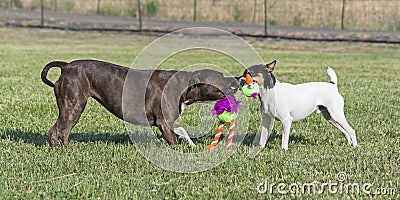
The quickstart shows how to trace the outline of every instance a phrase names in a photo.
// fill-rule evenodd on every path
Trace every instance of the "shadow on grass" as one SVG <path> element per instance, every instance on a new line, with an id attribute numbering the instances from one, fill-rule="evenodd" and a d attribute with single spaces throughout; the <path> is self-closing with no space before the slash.
<path id="1" fill-rule="evenodd" d="M 71 133 L 69 140 L 70 142 L 72 141 L 89 143 L 94 142 L 102 142 L 118 144 L 130 144 L 132 143 L 131 139 L 128 134 L 114 134 L 106 133 L 102 134 L 96 133 Z M 7 139 L 14 142 L 18 143 L 20 142 L 32 144 L 36 146 L 44 146 L 48 145 L 48 141 L 47 136 L 42 133 L 38 132 L 28 131 L 17 129 L 13 130 L 5 130 L 1 131 L 0 136 L 1 139 Z M 255 135 L 235 134 L 236 141 L 240 141 L 243 139 L 242 145 L 252 146 L 256 143 L 258 145 L 259 138 Z M 297 135 L 293 135 L 288 139 L 291 141 L 302 144 L 308 144 L 311 142 L 302 136 Z M 193 139 L 194 143 L 200 143 L 207 142 L 212 140 L 214 136 L 213 135 L 209 135 L 203 138 Z M 141 141 L 142 143 L 146 143 L 151 142 L 148 138 L 142 135 L 135 135 L 133 139 L 136 141 Z M 273 142 L 282 136 L 273 130 L 267 142 Z M 163 139 L 160 135 L 157 139 Z M 223 140 L 224 136 L 220 139 Z M 178 144 L 180 141 L 178 138 Z"/>
<path id="2" fill-rule="evenodd" d="M 94 133 L 71 133 L 69 139 L 69 141 L 83 142 L 87 143 L 94 142 L 99 142 L 97 141 L 105 142 L 109 143 L 109 142 L 117 144 L 127 144 L 131 143 L 131 141 L 128 134 L 114 134 L 106 133 L 102 134 Z"/>
<path id="3" fill-rule="evenodd" d="M 1 131 L 0 139 L 6 139 L 12 141 L 16 143 L 20 143 L 19 142 L 32 144 L 36 146 L 42 146 L 47 145 L 47 136 L 43 135 L 41 134 L 43 133 L 29 131 L 17 129 L 13 130 L 5 130 Z"/>
<path id="4" fill-rule="evenodd" d="M 36 146 L 44 146 L 48 145 L 48 140 L 47 136 L 42 133 L 17 129 L 13 130 L 5 130 L 1 131 L 0 138 L 9 140 L 17 143 L 21 142 L 35 145 Z M 83 142 L 87 143 L 100 141 L 103 142 L 119 144 L 126 144 L 131 143 L 131 141 L 128 134 L 111 134 L 107 133 L 103 134 L 93 133 L 71 133 L 70 136 L 69 141 Z"/>
<path id="5" fill-rule="evenodd" d="M 248 146 L 257 145 L 259 144 L 259 140 L 261 139 L 254 134 L 250 135 L 246 135 L 246 136 L 243 141 L 243 144 Z M 290 135 L 289 137 L 289 141 L 292 142 L 300 144 L 310 144 L 310 140 L 301 135 Z M 268 139 L 267 142 L 273 142 L 277 139 L 279 139 L 283 136 L 280 134 L 278 134 L 276 130 L 272 130 L 271 134 L 270 134 Z"/>

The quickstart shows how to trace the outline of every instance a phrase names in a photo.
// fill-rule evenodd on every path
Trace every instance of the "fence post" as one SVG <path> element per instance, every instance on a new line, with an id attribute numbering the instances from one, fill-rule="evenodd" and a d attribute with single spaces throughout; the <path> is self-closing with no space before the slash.
<path id="1" fill-rule="evenodd" d="M 139 23 L 139 31 L 142 31 L 142 18 L 141 5 L 140 0 L 137 0 L 138 11 Z"/>
<path id="2" fill-rule="evenodd" d="M 254 4 L 253 15 L 253 24 L 255 24 L 256 15 L 257 11 L 257 0 L 254 0 Z"/>
<path id="3" fill-rule="evenodd" d="M 343 0 L 342 2 L 342 6 L 341 21 L 341 30 L 344 30 L 344 18 L 345 8 L 345 4 L 346 0 Z"/>
<path id="4" fill-rule="evenodd" d="M 197 0 L 194 0 L 194 4 L 193 13 L 194 11 L 193 16 L 193 22 L 196 22 L 197 8 Z"/>
<path id="5" fill-rule="evenodd" d="M 40 25 L 43 29 L 44 25 L 44 4 L 43 0 L 41 0 L 41 23 Z"/>
<path id="6" fill-rule="evenodd" d="M 54 10 L 57 14 L 58 8 L 58 1 L 56 0 L 54 0 L 54 4 L 55 2 L 54 6 Z"/>
<path id="7" fill-rule="evenodd" d="M 96 14 L 99 15 L 100 13 L 100 1 L 102 0 L 97 0 L 97 7 Z"/>
<path id="8" fill-rule="evenodd" d="M 267 0 L 264 0 L 264 36 L 267 36 L 267 22 L 268 24 L 267 15 Z"/>

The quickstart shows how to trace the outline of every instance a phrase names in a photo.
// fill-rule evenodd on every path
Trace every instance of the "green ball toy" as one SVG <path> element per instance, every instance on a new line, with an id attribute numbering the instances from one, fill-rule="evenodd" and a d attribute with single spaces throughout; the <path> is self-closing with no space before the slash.
<path id="1" fill-rule="evenodd" d="M 227 123 L 237 118 L 237 113 L 233 113 L 226 111 L 224 111 L 224 112 L 218 115 L 218 119 L 222 122 Z"/>
<path id="2" fill-rule="evenodd" d="M 242 87 L 242 91 L 245 96 L 249 97 L 253 97 L 255 100 L 260 92 L 260 89 L 258 84 L 254 82 L 249 85 L 245 85 Z"/>

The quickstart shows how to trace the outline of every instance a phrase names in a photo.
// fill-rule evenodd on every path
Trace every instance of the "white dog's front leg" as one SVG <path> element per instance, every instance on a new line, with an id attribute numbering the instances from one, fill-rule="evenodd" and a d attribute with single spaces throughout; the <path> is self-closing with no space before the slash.
<path id="1" fill-rule="evenodd" d="M 179 127 L 175 125 L 174 130 L 175 134 L 179 135 L 179 138 L 183 139 L 188 146 L 190 147 L 194 147 L 196 146 L 190 138 L 187 132 L 183 127 Z"/>
<path id="2" fill-rule="evenodd" d="M 267 141 L 269 137 L 269 133 L 271 125 L 272 118 L 266 114 L 264 113 L 262 113 L 261 126 L 261 133 L 260 142 L 260 146 L 264 148 Z"/>
<path id="3" fill-rule="evenodd" d="M 289 137 L 291 125 L 292 121 L 290 120 L 284 120 L 286 121 L 282 121 L 282 149 L 286 150 L 288 149 Z"/>

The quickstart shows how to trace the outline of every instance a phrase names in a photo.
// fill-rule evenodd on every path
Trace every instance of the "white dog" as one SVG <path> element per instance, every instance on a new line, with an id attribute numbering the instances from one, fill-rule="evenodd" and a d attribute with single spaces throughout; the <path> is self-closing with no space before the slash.
<path id="1" fill-rule="evenodd" d="M 282 122 L 282 148 L 286 150 L 288 147 L 290 129 L 292 122 L 302 120 L 314 112 L 322 112 L 325 119 L 329 121 L 332 125 L 340 130 L 345 136 L 350 144 L 357 146 L 355 130 L 351 128 L 347 122 L 343 111 L 344 105 L 343 97 L 339 94 L 337 86 L 337 76 L 333 69 L 328 67 L 327 74 L 330 79 L 330 83 L 320 82 L 313 82 L 294 85 L 287 83 L 282 83 L 275 79 L 272 73 L 277 62 L 275 61 L 265 65 L 255 65 L 246 69 L 243 75 L 244 78 L 248 74 L 253 78 L 254 82 L 258 83 L 260 87 L 260 93 L 262 121 L 260 144 L 263 148 L 268 140 L 272 117 Z"/>

